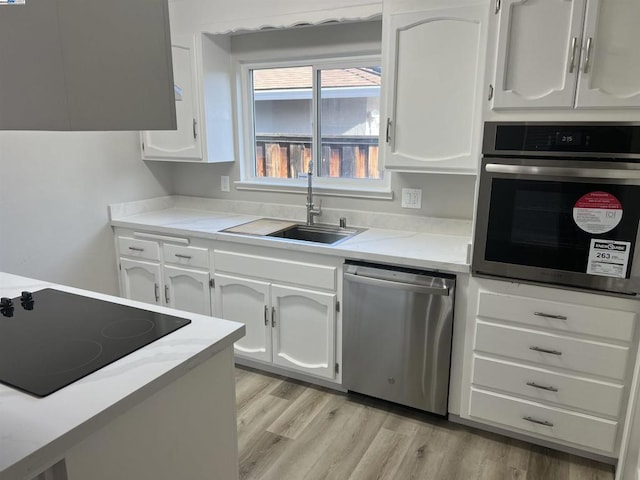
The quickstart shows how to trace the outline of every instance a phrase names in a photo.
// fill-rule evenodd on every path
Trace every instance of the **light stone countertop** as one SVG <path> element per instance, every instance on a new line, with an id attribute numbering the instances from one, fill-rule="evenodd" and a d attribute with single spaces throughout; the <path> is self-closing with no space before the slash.
<path id="1" fill-rule="evenodd" d="M 239 206 L 230 202 L 184 197 L 165 197 L 158 199 L 110 206 L 111 226 L 167 235 L 177 235 L 261 246 L 342 257 L 349 259 L 376 262 L 457 273 L 469 273 L 469 253 L 471 238 L 469 221 L 438 219 L 421 219 L 417 217 L 382 215 L 359 212 L 348 212 L 349 225 L 368 228 L 367 230 L 335 245 L 327 245 L 278 239 L 269 237 L 226 233 L 221 230 L 265 217 L 301 221 L 304 217 L 304 208 L 261 204 L 253 209 L 257 214 L 245 213 L 252 208 L 249 202 L 236 202 Z M 332 219 L 343 212 L 327 212 L 326 216 Z M 395 228 L 379 228 L 380 223 L 391 225 Z M 372 222 L 373 226 L 367 225 L 367 221 Z"/>
<path id="2" fill-rule="evenodd" d="M 229 346 L 244 335 L 244 326 L 238 323 L 185 312 L 97 293 L 49 283 L 0 272 L 0 297 L 18 297 L 23 290 L 34 291 L 51 288 L 190 319 L 191 323 L 116 361 L 46 397 L 38 398 L 4 385 L 0 383 L 0 480 L 13 480 L 33 477 L 63 458 L 66 451 L 120 415 Z"/>

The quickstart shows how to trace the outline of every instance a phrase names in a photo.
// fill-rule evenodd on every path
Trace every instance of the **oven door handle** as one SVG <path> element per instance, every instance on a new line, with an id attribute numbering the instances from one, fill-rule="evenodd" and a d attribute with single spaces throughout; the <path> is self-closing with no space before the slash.
<path id="1" fill-rule="evenodd" d="M 574 168 L 560 167 L 538 166 L 512 165 L 489 163 L 485 166 L 486 172 L 495 173 L 538 175 L 554 176 L 561 177 L 615 179 L 623 179 L 640 180 L 640 170 L 605 169 L 591 168 Z"/>

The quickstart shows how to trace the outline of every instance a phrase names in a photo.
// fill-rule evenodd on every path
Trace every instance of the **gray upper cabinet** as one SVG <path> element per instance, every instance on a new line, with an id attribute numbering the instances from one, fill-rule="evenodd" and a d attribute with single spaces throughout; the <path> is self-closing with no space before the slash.
<path id="1" fill-rule="evenodd" d="M 175 108 L 167 0 L 27 0 L 24 5 L 3 5 L 0 21 L 0 130 L 167 130 L 176 128 Z"/>

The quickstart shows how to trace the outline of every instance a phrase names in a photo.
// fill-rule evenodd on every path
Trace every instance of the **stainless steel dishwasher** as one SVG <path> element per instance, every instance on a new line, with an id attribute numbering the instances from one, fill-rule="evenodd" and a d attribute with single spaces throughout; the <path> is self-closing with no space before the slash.
<path id="1" fill-rule="evenodd" d="M 447 408 L 454 305 L 455 276 L 414 270 L 347 261 L 344 270 L 343 353 L 343 386 L 349 390 L 446 416 Z"/>

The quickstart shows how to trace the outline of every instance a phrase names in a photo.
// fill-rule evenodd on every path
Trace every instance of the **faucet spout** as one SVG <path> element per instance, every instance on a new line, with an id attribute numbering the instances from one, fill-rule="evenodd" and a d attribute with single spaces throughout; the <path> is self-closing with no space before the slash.
<path id="1" fill-rule="evenodd" d="M 315 209 L 315 205 L 313 202 L 313 161 L 310 160 L 307 173 L 308 184 L 307 191 L 307 200 L 306 204 L 307 214 L 307 225 L 314 225 L 314 217 L 321 215 L 321 201 L 319 207 Z"/>

